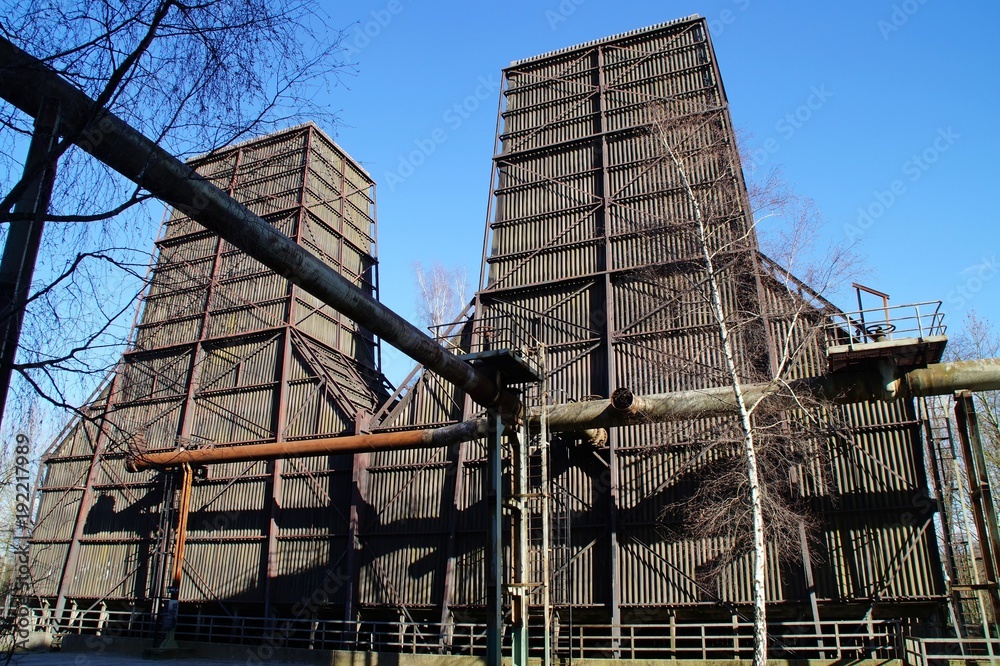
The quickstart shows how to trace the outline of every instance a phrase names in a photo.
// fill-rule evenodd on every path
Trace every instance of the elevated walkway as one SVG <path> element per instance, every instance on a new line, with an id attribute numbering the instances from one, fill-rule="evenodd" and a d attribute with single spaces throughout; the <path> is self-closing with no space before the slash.
<path id="1" fill-rule="evenodd" d="M 824 328 L 826 353 L 829 372 L 837 372 L 850 367 L 890 358 L 898 369 L 906 371 L 940 362 L 947 340 L 940 300 L 927 302 L 831 314 Z"/>

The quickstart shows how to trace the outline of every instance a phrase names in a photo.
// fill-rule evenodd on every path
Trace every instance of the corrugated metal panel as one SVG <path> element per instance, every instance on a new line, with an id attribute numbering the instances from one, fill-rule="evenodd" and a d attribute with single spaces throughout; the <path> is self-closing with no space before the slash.
<path id="1" fill-rule="evenodd" d="M 366 537 L 366 565 L 362 570 L 359 582 L 359 591 L 363 605 L 383 605 L 391 607 L 433 605 L 439 595 L 439 583 L 436 575 L 441 567 L 441 551 L 428 540 L 405 535 L 393 536 L 381 535 Z"/>
<path id="2" fill-rule="evenodd" d="M 99 541 L 81 543 L 79 565 L 74 573 L 68 592 L 71 597 L 95 599 L 141 599 L 146 597 L 149 579 L 151 572 L 149 567 L 151 542 L 137 541 L 121 542 Z"/>
<path id="3" fill-rule="evenodd" d="M 275 593 L 275 600 L 280 603 L 301 603 L 303 599 L 313 602 L 319 608 L 334 606 L 337 611 L 342 610 L 349 587 L 343 584 L 342 577 L 346 575 L 345 555 L 347 550 L 346 537 L 304 537 L 300 538 L 281 538 L 278 547 L 278 556 L 280 563 L 278 583 Z"/>
<path id="4" fill-rule="evenodd" d="M 30 552 L 30 566 L 32 586 L 32 592 L 40 597 L 52 597 L 57 594 L 69 545 L 65 543 L 41 543 L 32 545 Z"/>
<path id="5" fill-rule="evenodd" d="M 55 541 L 68 539 L 72 536 L 73 528 L 83 491 L 74 489 L 62 490 L 54 489 L 40 493 L 37 507 L 37 520 L 32 535 L 33 541 L 37 543 L 45 541 Z M 82 478 L 73 485 L 82 484 Z"/>
<path id="6" fill-rule="evenodd" d="M 240 602 L 258 602 L 262 600 L 262 578 L 261 573 L 262 541 L 201 541 L 189 540 L 185 552 L 185 575 L 182 581 L 180 592 L 180 601 L 221 601 L 225 603 Z"/>

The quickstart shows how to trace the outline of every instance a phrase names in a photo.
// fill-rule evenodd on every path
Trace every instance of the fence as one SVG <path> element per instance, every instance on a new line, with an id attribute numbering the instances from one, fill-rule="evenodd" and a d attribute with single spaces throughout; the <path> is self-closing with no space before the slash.
<path id="1" fill-rule="evenodd" d="M 610 625 L 576 625 L 569 629 L 567 638 L 553 642 L 568 652 L 567 656 L 574 658 L 683 659 L 717 660 L 724 659 L 753 659 L 752 623 L 744 621 L 720 623 L 673 623 L 621 625 L 617 650 Z M 790 659 L 898 659 L 901 652 L 902 631 L 900 623 L 895 621 L 823 621 L 818 626 L 813 623 L 777 623 L 768 625 L 770 657 Z"/>
<path id="2" fill-rule="evenodd" d="M 179 640 L 258 646 L 270 649 L 283 647 L 322 650 L 422 654 L 485 655 L 487 630 L 484 624 L 401 621 L 350 621 L 308 618 L 281 619 L 188 613 L 179 616 L 175 633 Z M 573 659 L 590 658 L 665 659 L 752 659 L 752 623 L 741 621 L 706 623 L 669 622 L 620 625 L 617 637 L 611 624 L 555 624 L 552 643 L 557 656 Z M 769 625 L 770 654 L 773 658 L 842 660 L 903 658 L 904 651 L 903 626 L 897 621 L 826 621 L 819 623 L 773 623 Z M 93 608 L 77 611 L 59 632 L 113 637 L 122 636 L 153 639 L 156 625 L 151 613 Z M 1000 644 L 981 641 L 960 641 L 952 639 L 916 639 L 905 637 L 905 653 L 916 663 L 925 664 L 939 655 L 966 655 L 969 662 L 1000 653 Z M 542 657 L 542 628 L 531 626 L 531 656 Z M 35 630 L 46 629 L 40 615 Z M 504 637 L 505 646 L 509 646 L 510 635 Z"/>
<path id="3" fill-rule="evenodd" d="M 1000 664 L 1000 639 L 962 639 L 905 637 L 904 642 L 904 662 L 913 666 L 922 666 L 951 665 L 963 662 L 971 664 Z"/>

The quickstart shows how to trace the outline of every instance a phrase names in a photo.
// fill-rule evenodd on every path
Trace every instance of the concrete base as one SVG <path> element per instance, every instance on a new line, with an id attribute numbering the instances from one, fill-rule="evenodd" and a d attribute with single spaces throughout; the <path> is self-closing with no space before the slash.
<path id="1" fill-rule="evenodd" d="M 146 640 L 105 636 L 66 635 L 62 642 L 62 650 L 66 652 L 119 654 L 153 659 L 160 658 L 190 658 L 228 660 L 250 665 L 274 663 L 314 664 L 321 666 L 485 666 L 486 658 L 469 656 L 354 652 L 261 646 L 252 646 L 180 641 L 178 653 L 171 655 L 149 656 L 153 651 Z M 574 659 L 573 663 L 582 666 L 749 666 L 752 662 L 744 660 Z M 900 660 L 863 659 L 859 660 L 769 660 L 770 666 L 904 666 Z M 540 666 L 540 659 L 530 659 L 530 666 Z M 511 660 L 505 657 L 504 664 L 509 666 Z"/>
<path id="2" fill-rule="evenodd" d="M 169 660 L 191 658 L 195 657 L 195 652 L 193 648 L 172 647 L 154 647 L 152 648 L 147 648 L 142 651 L 142 658 L 149 660 Z"/>
<path id="3" fill-rule="evenodd" d="M 47 651 L 53 648 L 55 642 L 52 632 L 31 632 L 25 635 L 11 636 L 10 634 L 6 634 L 0 637 L 0 653 L 5 653 L 13 650 L 17 652 L 30 651 Z"/>

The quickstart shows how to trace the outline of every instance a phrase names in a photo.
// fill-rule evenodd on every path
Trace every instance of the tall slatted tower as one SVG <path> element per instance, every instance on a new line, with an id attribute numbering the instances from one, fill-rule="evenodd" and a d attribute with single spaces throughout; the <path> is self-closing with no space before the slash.
<path id="1" fill-rule="evenodd" d="M 171 558 L 171 510 L 176 500 L 170 475 L 126 473 L 123 459 L 128 448 L 204 447 L 351 434 L 366 429 L 371 412 L 388 394 L 381 372 L 378 341 L 368 332 L 175 210 L 166 221 L 132 345 L 91 409 L 91 422 L 76 422 L 47 455 L 32 546 L 37 595 L 65 600 L 145 601 L 165 595 L 163 574 Z M 348 550 L 353 456 L 323 456 L 308 459 L 215 466 L 193 485 L 185 580 L 180 591 L 181 603 L 248 604 L 262 615 L 274 604 L 291 604 L 299 599 L 299 588 L 321 584 L 329 563 Z M 314 125 L 305 125 L 209 154 L 191 162 L 200 173 L 372 295 L 378 293 L 373 180 Z M 350 587 L 340 591 L 341 603 L 351 598 Z"/>
<path id="2" fill-rule="evenodd" d="M 647 394 L 727 385 L 719 337 L 710 308 L 701 250 L 689 233 L 697 217 L 684 181 L 661 147 L 664 139 L 680 155 L 704 217 L 720 277 L 723 310 L 734 331 L 739 371 L 744 382 L 768 377 L 788 336 L 813 339 L 796 358 L 792 376 L 813 376 L 826 371 L 825 348 L 815 332 L 836 308 L 759 253 L 727 100 L 704 19 L 688 18 L 518 61 L 505 70 L 483 284 L 473 305 L 445 339 L 466 350 L 547 348 L 547 387 L 552 403 L 609 397 L 616 386 Z M 722 621 L 743 617 L 751 595 L 749 556 L 741 557 L 710 583 L 704 581 L 721 544 L 682 529 L 676 509 L 712 469 L 699 441 L 727 424 L 726 419 L 701 419 L 690 423 L 646 425 L 615 429 L 605 450 L 556 439 L 551 444 L 552 531 L 569 541 L 553 545 L 552 604 L 563 619 L 607 625 L 606 644 L 618 646 L 617 626 L 629 624 Z M 852 436 L 829 446 L 834 469 L 830 488 L 801 480 L 796 492 L 819 513 L 821 526 L 815 538 L 801 541 L 806 562 L 772 567 L 767 586 L 773 617 L 808 621 L 883 615 L 892 617 L 929 614 L 944 597 L 920 433 L 913 403 L 867 403 L 840 410 Z M 473 442 L 435 456 L 443 484 L 400 471 L 379 478 L 386 488 L 409 486 L 425 506 L 447 506 L 439 526 L 446 532 L 419 538 L 420 548 L 441 552 L 439 593 L 429 586 L 410 599 L 416 608 L 440 602 L 444 620 L 476 617 L 483 605 L 485 447 Z M 477 414 L 476 408 L 431 374 L 418 372 L 400 389 L 400 400 L 376 428 L 459 421 Z M 533 581 L 542 579 L 536 550 Z M 543 597 L 536 589 L 530 602 L 540 606 Z M 411 454 L 404 462 L 432 459 Z M 793 323 L 792 313 L 809 313 Z"/>

